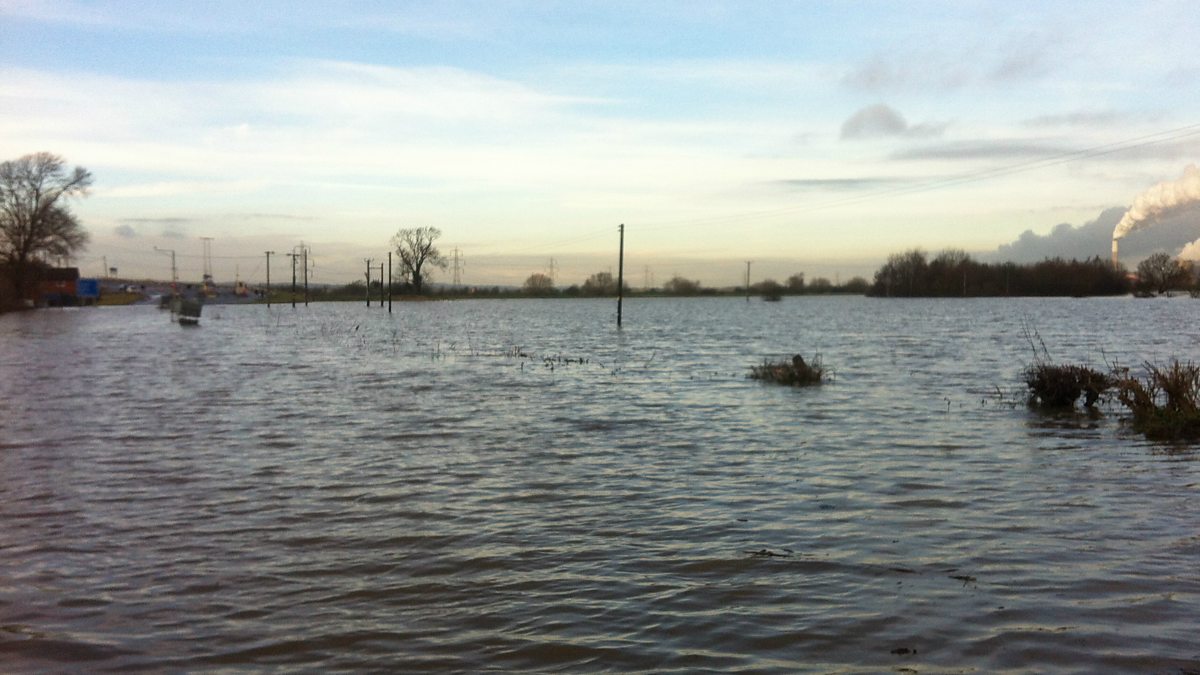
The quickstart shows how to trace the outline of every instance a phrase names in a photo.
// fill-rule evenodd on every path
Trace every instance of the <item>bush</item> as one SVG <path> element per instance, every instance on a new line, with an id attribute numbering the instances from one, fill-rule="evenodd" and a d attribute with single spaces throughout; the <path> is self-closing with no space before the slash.
<path id="1" fill-rule="evenodd" d="M 797 354 L 789 361 L 772 362 L 766 359 L 761 366 L 752 367 L 748 378 L 792 386 L 809 386 L 823 384 L 827 378 L 827 371 L 822 364 L 819 355 L 814 359 L 812 364 L 807 363 L 801 355 Z"/>
<path id="2" fill-rule="evenodd" d="M 1040 362 L 1025 369 L 1024 378 L 1030 393 L 1029 402 L 1047 407 L 1073 407 L 1076 401 L 1083 395 L 1085 407 L 1092 407 L 1114 383 L 1114 378 L 1106 374 L 1085 366 L 1075 365 L 1053 365 Z"/>
<path id="3" fill-rule="evenodd" d="M 1200 439 L 1200 366 L 1191 362 L 1182 363 L 1176 360 L 1165 368 L 1146 363 L 1147 375 L 1143 381 L 1126 375 L 1117 382 L 1117 393 L 1119 401 L 1131 411 L 1133 428 L 1153 440 L 1191 440 Z"/>

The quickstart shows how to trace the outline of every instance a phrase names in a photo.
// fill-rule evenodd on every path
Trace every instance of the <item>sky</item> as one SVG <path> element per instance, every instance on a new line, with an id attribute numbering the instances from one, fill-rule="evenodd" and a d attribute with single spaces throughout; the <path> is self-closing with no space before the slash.
<path id="1" fill-rule="evenodd" d="M 267 250 L 275 251 L 271 277 L 282 278 L 288 254 L 303 242 L 311 250 L 313 282 L 344 283 L 363 278 L 367 259 L 386 260 L 390 237 L 402 227 L 436 226 L 443 253 L 458 251 L 464 284 L 519 284 L 532 273 L 552 273 L 560 288 L 617 267 L 618 225 L 625 224 L 626 275 L 632 286 L 659 285 L 677 274 L 715 287 L 742 283 L 750 260 L 753 278 L 870 276 L 889 254 L 915 247 L 985 253 L 1091 222 L 1159 182 L 1174 179 L 1200 154 L 1200 14 L 1190 2 L 772 2 L 553 2 L 306 2 L 302 1 L 108 2 L 0 0 L 0 161 L 47 150 L 94 173 L 94 190 L 71 207 L 92 238 L 76 261 L 87 275 L 115 266 L 123 277 L 169 278 L 170 257 L 154 249 L 175 249 L 182 279 L 200 278 L 204 237 L 209 237 L 216 280 L 263 281 Z M 1109 255 L 1106 247 L 1077 256 Z"/>

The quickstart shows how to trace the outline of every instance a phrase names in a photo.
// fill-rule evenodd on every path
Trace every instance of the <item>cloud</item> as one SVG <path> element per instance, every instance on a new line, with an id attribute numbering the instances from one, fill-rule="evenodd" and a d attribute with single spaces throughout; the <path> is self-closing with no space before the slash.
<path id="1" fill-rule="evenodd" d="M 1113 230 L 1126 211 L 1124 207 L 1107 208 L 1093 220 L 1079 226 L 1063 223 L 1057 225 L 1048 233 L 1042 236 L 1028 229 L 1014 241 L 1000 246 L 995 252 L 981 257 L 995 261 L 1034 262 L 1050 257 L 1083 259 L 1098 256 L 1106 260 L 1110 254 Z M 1181 248 L 1200 237 L 1200 208 L 1162 220 L 1154 227 L 1129 234 L 1120 244 L 1120 254 L 1123 261 L 1135 260 L 1158 251 L 1167 251 L 1175 255 Z"/>
<path id="2" fill-rule="evenodd" d="M 1188 244 L 1179 252 L 1178 257 L 1185 260 L 1191 260 L 1193 261 L 1200 260 L 1200 239 L 1199 239 Z"/>
<path id="3" fill-rule="evenodd" d="M 968 87 L 1007 84 L 1040 78 L 1053 70 L 1054 56 L 1059 49 L 1054 36 L 1031 33 L 993 40 L 995 46 L 992 50 L 980 49 L 973 44 L 956 49 L 915 49 L 900 48 L 884 53 L 877 53 L 847 71 L 842 77 L 842 84 L 852 89 L 874 92 L 899 91 L 927 94 L 931 91 L 946 92 Z"/>
<path id="4" fill-rule="evenodd" d="M 113 16 L 86 4 L 64 0 L 6 0 L 0 3 L 0 16 L 9 16 L 21 19 L 40 22 L 78 24 L 95 26 L 114 25 L 118 23 Z"/>
<path id="5" fill-rule="evenodd" d="M 1006 51 L 999 55 L 996 63 L 986 78 L 995 82 L 1009 82 L 1030 79 L 1045 74 L 1049 71 L 1052 52 L 1052 44 L 1046 36 L 1028 35 L 1007 44 Z"/>
<path id="6" fill-rule="evenodd" d="M 149 217 L 145 218 L 124 218 L 121 222 L 125 224 L 147 224 L 168 225 L 185 224 L 191 222 L 191 219 L 178 217 L 164 217 L 154 218 Z"/>
<path id="7" fill-rule="evenodd" d="M 903 116 L 890 106 L 881 103 L 862 108 L 843 122 L 840 136 L 842 140 L 895 136 L 906 137 L 925 137 L 941 135 L 947 125 L 923 124 L 910 126 Z"/>
<path id="8" fill-rule="evenodd" d="M 141 217 L 139 218 L 124 218 L 120 220 L 120 225 L 115 228 L 114 233 L 121 237 L 128 238 L 140 236 L 137 226 L 156 226 L 160 228 L 160 237 L 172 239 L 182 239 L 187 237 L 187 227 L 197 222 L 195 218 L 177 217 Z"/>
<path id="9" fill-rule="evenodd" d="M 1159 139 L 1113 143 L 1089 148 L 1068 146 L 1058 141 L 1014 138 L 1006 140 L 970 140 L 936 143 L 901 149 L 889 155 L 891 160 L 992 160 L 1021 162 L 1043 160 L 1069 161 L 1086 158 L 1088 162 L 1113 162 L 1122 164 L 1137 160 L 1172 161 L 1193 158 L 1200 152 L 1200 131 L 1183 129 L 1170 132 L 1173 136 L 1158 134 Z"/>
<path id="10" fill-rule="evenodd" d="M 843 84 L 853 89 L 875 92 L 891 90 L 952 90 L 964 86 L 971 78 L 970 72 L 934 55 L 915 55 L 887 57 L 876 55 L 861 65 L 846 73 L 841 80 Z"/>
<path id="11" fill-rule="evenodd" d="M 802 179 L 789 179 L 773 181 L 769 184 L 795 191 L 819 190 L 824 191 L 854 191 L 879 189 L 899 183 L 907 182 L 900 179 L 888 178 L 869 178 L 862 178 Z"/>
<path id="12" fill-rule="evenodd" d="M 298 221 L 309 222 L 318 220 L 318 218 L 311 216 L 282 213 L 244 212 L 242 213 L 232 213 L 224 214 L 223 218 L 229 220 L 241 220 L 248 221 L 259 220 L 282 221 Z"/>
<path id="13" fill-rule="evenodd" d="M 182 181 L 170 181 L 122 186 L 109 189 L 104 192 L 104 196 L 118 198 L 139 198 L 207 194 L 236 194 L 256 192 L 268 186 L 265 181 L 254 179 L 240 180 Z"/>
<path id="14" fill-rule="evenodd" d="M 892 153 L 891 160 L 988 160 L 993 159 L 1012 160 L 1041 159 L 1065 154 L 1073 151 L 1073 149 L 1045 143 L 1022 141 L 960 141 L 906 149 Z"/>
<path id="15" fill-rule="evenodd" d="M 261 84 L 259 91 L 249 92 L 264 108 L 290 115 L 346 120 L 381 119 L 395 125 L 397 115 L 446 120 L 523 120 L 532 115 L 574 105 L 604 103 L 604 99 L 558 95 L 533 88 L 520 82 L 448 66 L 396 67 L 338 61 L 302 60 L 296 62 L 296 72 L 275 82 Z"/>
<path id="16" fill-rule="evenodd" d="M 1100 127 L 1112 125 L 1121 121 L 1123 116 L 1111 111 L 1095 112 L 1089 112 L 1081 111 L 1070 113 L 1042 115 L 1024 120 L 1020 123 L 1027 127 Z"/>
<path id="17" fill-rule="evenodd" d="M 444 15 L 427 9 L 437 8 L 436 4 L 423 8 L 415 3 L 408 6 L 403 12 L 394 10 L 359 14 L 350 12 L 340 13 L 336 16 L 331 16 L 332 12 L 320 11 L 313 19 L 316 25 L 322 28 L 331 24 L 344 28 L 392 33 L 425 40 L 434 39 L 446 40 L 453 39 L 465 39 L 474 40 L 495 38 L 496 26 L 488 20 L 480 21 L 477 13 L 465 14 L 452 12 Z"/>
<path id="18" fill-rule="evenodd" d="M 1165 84 L 1172 87 L 1194 87 L 1200 80 L 1200 66 L 1179 66 L 1169 71 L 1163 79 Z"/>

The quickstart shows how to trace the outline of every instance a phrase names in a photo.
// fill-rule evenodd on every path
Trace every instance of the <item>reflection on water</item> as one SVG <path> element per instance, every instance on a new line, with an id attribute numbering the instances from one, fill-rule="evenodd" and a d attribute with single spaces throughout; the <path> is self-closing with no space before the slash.
<path id="1" fill-rule="evenodd" d="M 1013 402 L 1020 369 L 1031 357 L 1021 323 L 1035 326 L 1057 360 L 1130 363 L 1196 355 L 1198 302 L 1109 300 L 886 301 L 857 298 L 792 298 L 778 304 L 721 299 L 626 301 L 624 330 L 616 330 L 612 302 L 500 301 L 404 304 L 392 314 L 356 305 L 218 308 L 199 330 L 182 330 L 152 308 L 108 308 L 0 316 L 0 658 L 8 671 L 297 667 L 414 670 L 889 671 L 1190 672 L 1200 668 L 1200 498 L 1197 450 L 1154 446 L 1123 430 L 1116 412 L 1042 417 Z M 836 381 L 820 389 L 792 390 L 745 379 L 751 364 L 797 352 L 822 355 Z"/>

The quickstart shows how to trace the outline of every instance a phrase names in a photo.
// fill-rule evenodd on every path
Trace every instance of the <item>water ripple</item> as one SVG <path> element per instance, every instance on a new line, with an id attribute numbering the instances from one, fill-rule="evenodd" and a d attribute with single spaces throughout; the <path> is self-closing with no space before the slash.
<path id="1" fill-rule="evenodd" d="M 0 316 L 0 605 L 0 655 L 6 672 L 244 670 L 790 672 L 1200 672 L 1197 646 L 1200 454 L 1194 448 L 1161 448 L 1127 433 L 1114 411 L 1044 417 L 1006 399 L 1028 355 L 1021 322 L 1032 322 L 1062 361 L 1108 358 L 1132 364 L 1190 354 L 1200 303 L 1066 300 L 886 301 L 858 298 L 790 298 L 779 304 L 714 299 L 628 301 L 626 327 L 615 331 L 606 300 L 406 303 L 394 315 L 345 304 L 302 308 L 226 307 L 199 330 L 183 331 L 152 308 L 112 308 Z M 746 370 L 765 359 L 820 351 L 836 380 L 821 389 L 793 390 L 746 380 Z"/>

